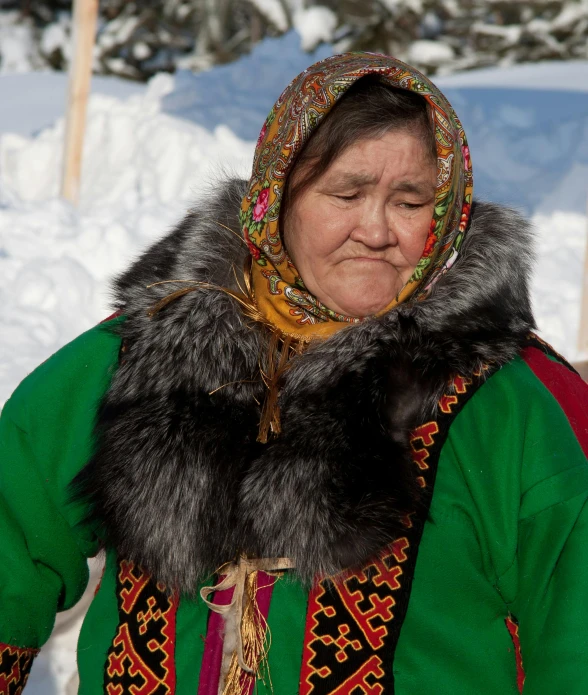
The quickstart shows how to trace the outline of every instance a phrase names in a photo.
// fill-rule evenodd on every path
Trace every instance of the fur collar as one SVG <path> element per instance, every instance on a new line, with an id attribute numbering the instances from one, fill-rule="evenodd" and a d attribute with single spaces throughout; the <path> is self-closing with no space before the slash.
<path id="1" fill-rule="evenodd" d="M 247 250 L 238 236 L 225 227 L 238 231 L 238 210 L 246 182 L 228 181 L 210 203 L 191 212 L 171 234 L 151 248 L 116 283 L 116 302 L 127 318 L 119 330 L 128 347 L 98 413 L 96 453 L 75 483 L 105 531 L 106 540 L 122 556 L 143 565 L 160 580 L 186 591 L 193 591 L 198 580 L 242 552 L 258 557 L 294 557 L 299 577 L 310 582 L 315 574 L 331 574 L 364 561 L 396 537 L 403 514 L 415 505 L 408 440 L 409 430 L 434 416 L 439 395 L 453 375 L 471 373 L 483 363 L 503 364 L 515 357 L 533 324 L 528 289 L 530 230 L 518 213 L 491 204 L 474 204 L 471 226 L 455 266 L 436 283 L 427 300 L 402 305 L 381 318 L 345 329 L 297 357 L 285 377 L 280 396 L 283 434 L 263 446 L 255 441 L 263 392 L 258 375 L 258 359 L 267 342 L 264 332 L 244 319 L 236 302 L 219 291 L 197 291 L 174 301 L 150 320 L 147 310 L 178 286 L 162 284 L 146 289 L 152 283 L 171 279 L 200 280 L 234 287 L 233 266 L 241 267 Z"/>

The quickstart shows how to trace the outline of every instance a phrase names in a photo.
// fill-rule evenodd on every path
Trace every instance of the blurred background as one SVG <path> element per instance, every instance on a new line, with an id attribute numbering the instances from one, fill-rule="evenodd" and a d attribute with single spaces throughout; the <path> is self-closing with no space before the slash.
<path id="1" fill-rule="evenodd" d="M 265 38 L 275 38 L 293 29 L 299 32 L 303 50 L 310 51 L 322 42 L 329 42 L 335 51 L 364 50 L 387 53 L 407 61 L 431 74 L 532 61 L 587 59 L 588 8 L 585 3 L 571 0 L 336 0 L 177 0 L 130 2 L 123 0 L 103 0 L 100 4 L 100 15 L 94 66 L 96 74 L 113 75 L 143 82 L 161 70 L 172 72 L 179 68 L 199 71 L 237 60 Z M 70 61 L 69 39 L 72 22 L 72 4 L 66 0 L 2 0 L 2 46 L 0 58 L 3 71 L 49 69 L 66 70 Z"/>
<path id="2" fill-rule="evenodd" d="M 531 219 L 536 230 L 538 261 L 533 283 L 533 299 L 541 336 L 571 360 L 587 359 L 586 344 L 579 341 L 587 227 L 588 161 L 588 0 L 230 0 L 100 1 L 83 150 L 80 195 L 75 205 L 60 197 L 68 71 L 72 61 L 72 3 L 61 0 L 0 0 L 0 379 L 0 407 L 23 378 L 57 349 L 110 314 L 108 287 L 112 277 L 169 228 L 227 173 L 248 177 L 255 141 L 266 114 L 287 83 L 310 63 L 339 51 L 362 50 L 387 53 L 409 62 L 434 78 L 460 115 L 471 145 L 476 197 L 512 205 Z M 70 695 L 76 692 L 75 641 L 91 590 L 78 608 L 60 616 L 52 639 L 35 664 L 25 695 Z M 93 583 L 100 573 L 100 563 L 92 564 Z"/>

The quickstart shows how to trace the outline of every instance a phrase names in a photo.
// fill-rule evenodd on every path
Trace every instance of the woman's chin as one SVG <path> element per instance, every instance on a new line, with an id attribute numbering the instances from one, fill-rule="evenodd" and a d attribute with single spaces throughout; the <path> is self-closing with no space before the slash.
<path id="1" fill-rule="evenodd" d="M 379 295 L 374 297 L 356 295 L 343 298 L 338 302 L 336 311 L 347 316 L 358 318 L 362 318 L 375 315 L 386 309 L 392 303 L 397 293 L 396 289 L 383 295 Z"/>
<path id="2" fill-rule="evenodd" d="M 341 314 L 352 317 L 361 318 L 378 314 L 387 308 L 393 301 L 404 285 L 403 275 L 396 270 L 391 273 L 389 264 L 378 263 L 378 267 L 383 266 L 386 272 L 374 273 L 371 267 L 368 272 L 343 273 L 333 282 L 326 286 L 314 288 L 314 294 L 323 304 Z M 313 287 L 307 287 L 312 293 Z"/>

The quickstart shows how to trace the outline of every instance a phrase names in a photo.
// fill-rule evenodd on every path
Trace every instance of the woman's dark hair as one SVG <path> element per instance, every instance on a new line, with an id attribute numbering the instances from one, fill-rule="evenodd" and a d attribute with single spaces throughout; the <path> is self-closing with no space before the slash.
<path id="1" fill-rule="evenodd" d="M 288 209 L 299 194 L 320 177 L 343 151 L 357 141 L 380 137 L 392 130 L 402 130 L 410 132 L 422 138 L 426 149 L 434 163 L 437 158 L 436 141 L 427 103 L 424 97 L 410 91 L 390 86 L 373 76 L 367 76 L 356 81 L 334 106 L 300 152 L 289 175 L 281 208 L 281 215 L 284 220 Z M 293 170 L 304 171 L 304 175 L 292 176 Z"/>

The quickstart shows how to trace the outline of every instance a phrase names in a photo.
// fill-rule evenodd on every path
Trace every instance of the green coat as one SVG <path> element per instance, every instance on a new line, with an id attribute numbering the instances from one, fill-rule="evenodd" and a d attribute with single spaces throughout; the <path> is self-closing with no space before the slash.
<path id="1" fill-rule="evenodd" d="M 394 678 L 396 695 L 488 695 L 517 692 L 516 621 L 526 676 L 524 695 L 584 695 L 588 689 L 588 467 L 585 452 L 588 445 L 588 399 L 580 379 L 533 347 L 488 378 L 454 419 L 441 452 L 432 503 L 420 546 L 408 609 L 394 657 Z M 63 348 L 24 380 L 4 408 L 0 422 L 0 555 L 0 694 L 13 694 L 24 683 L 33 656 L 50 636 L 56 612 L 73 606 L 83 593 L 88 579 L 86 560 L 100 550 L 100 529 L 84 522 L 85 506 L 69 501 L 68 485 L 91 456 L 95 412 L 117 366 L 120 344 L 114 334 L 101 324 Z M 123 648 L 112 648 L 121 624 L 120 602 L 121 586 L 141 593 L 141 570 L 126 567 L 133 580 L 120 584 L 124 565 L 107 549 L 106 571 L 83 626 L 79 644 L 80 695 L 127 693 L 193 695 L 197 692 L 209 612 L 199 598 L 184 597 L 165 604 L 159 616 L 142 618 L 148 629 L 163 616 L 168 630 L 164 646 L 154 641 L 149 648 L 161 652 L 159 676 L 126 650 L 127 666 L 115 663 Z M 275 581 L 268 617 L 271 640 L 269 667 L 274 694 L 293 695 L 299 692 L 307 619 L 308 592 L 290 577 Z M 105 671 L 128 668 L 133 657 L 137 691 L 106 687 Z M 259 681 L 259 693 L 272 691 Z"/>

